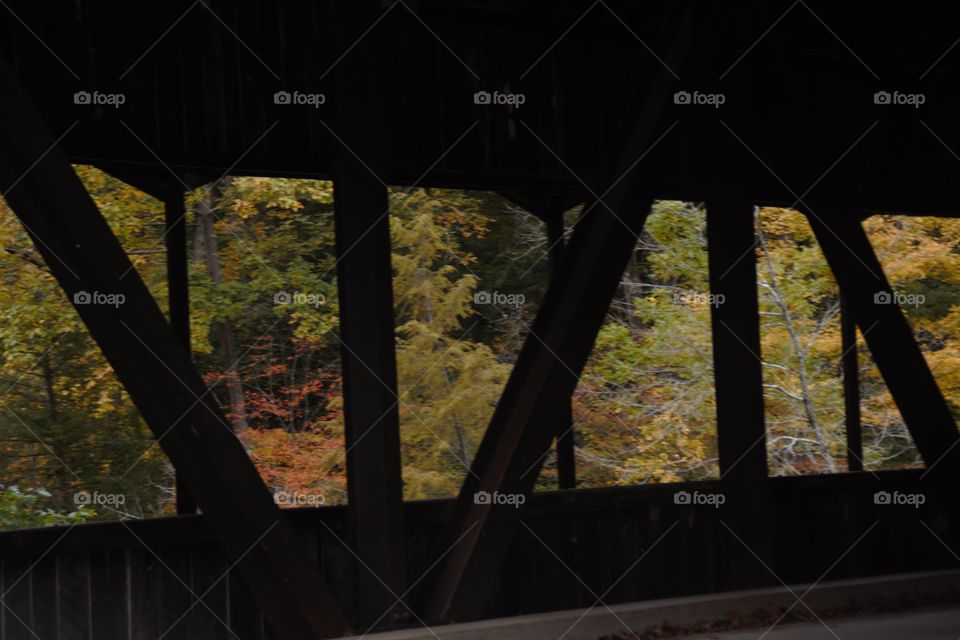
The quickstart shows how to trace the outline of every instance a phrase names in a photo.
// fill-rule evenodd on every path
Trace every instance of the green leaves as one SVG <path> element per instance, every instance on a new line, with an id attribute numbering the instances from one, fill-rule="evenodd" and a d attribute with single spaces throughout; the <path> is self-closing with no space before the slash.
<path id="1" fill-rule="evenodd" d="M 6 486 L 0 485 L 0 529 L 34 528 L 81 523 L 95 515 L 95 511 L 85 506 L 70 512 L 61 512 L 49 506 L 51 493 L 42 488 L 30 488 L 22 489 L 16 485 Z"/>

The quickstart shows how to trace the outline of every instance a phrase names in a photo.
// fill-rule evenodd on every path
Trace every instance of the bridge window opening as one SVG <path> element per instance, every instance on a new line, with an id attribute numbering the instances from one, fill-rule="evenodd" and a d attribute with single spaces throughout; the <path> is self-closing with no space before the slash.
<path id="1" fill-rule="evenodd" d="M 841 303 L 837 286 L 805 216 L 791 209 L 764 208 L 757 211 L 756 220 L 758 295 L 760 308 L 768 466 L 773 476 L 836 472 L 846 470 L 841 331 Z"/>
<path id="2" fill-rule="evenodd" d="M 892 296 L 876 298 L 877 303 L 897 304 L 905 316 L 920 349 L 955 419 L 960 418 L 960 337 L 957 330 L 960 313 L 957 292 L 960 285 L 960 260 L 956 257 L 960 247 L 960 219 L 940 217 L 894 215 L 875 215 L 864 221 L 864 227 L 892 288 Z M 876 442 L 877 455 L 866 457 L 866 468 L 873 470 L 924 466 L 912 439 L 873 362 L 863 373 L 864 387 L 871 388 L 883 387 L 883 393 L 864 397 L 863 409 L 864 441 Z"/>
<path id="3" fill-rule="evenodd" d="M 29 528 L 90 521 L 153 517 L 173 513 L 173 469 L 73 307 L 25 230 L 4 201 L 0 200 L 0 275 L 4 285 L 0 290 L 0 483 L 0 529 Z M 167 297 L 163 241 L 164 212 L 162 203 L 92 167 L 77 166 L 77 172 L 123 244 L 151 292 L 164 304 Z M 80 304 L 124 304 L 112 291 L 80 291 L 76 295 Z"/>
<path id="4" fill-rule="evenodd" d="M 188 237 L 192 241 L 190 297 L 195 361 L 233 430 L 240 439 L 278 505 L 285 508 L 343 504 L 347 501 L 337 289 L 337 268 L 334 250 L 333 185 L 330 181 L 252 177 L 228 177 L 198 189 L 190 212 Z"/>
<path id="5" fill-rule="evenodd" d="M 857 328 L 853 344 L 845 342 L 842 332 L 843 306 L 837 285 L 805 216 L 797 211 L 770 207 L 757 211 L 757 264 L 761 325 L 768 463 L 771 476 L 835 473 L 851 470 L 848 459 L 870 471 L 920 466 L 921 462 L 914 443 L 864 341 L 862 327 Z M 844 359 L 852 356 L 856 362 L 861 442 L 862 451 L 847 458 L 847 413 L 844 400 Z M 892 282 L 907 285 L 908 275 L 886 265 L 891 221 L 877 217 L 865 222 Z M 919 226 L 901 233 L 901 242 L 933 242 Z M 918 310 L 903 308 L 909 317 Z M 900 258 L 902 268 L 911 262 Z M 949 305 L 942 310 L 943 317 L 949 312 Z"/>
<path id="6" fill-rule="evenodd" d="M 612 304 L 574 396 L 573 419 L 577 442 L 577 472 L 581 487 L 676 482 L 718 478 L 716 410 L 714 389 L 710 305 L 721 303 L 710 294 L 706 247 L 706 219 L 704 207 L 687 202 L 657 201 L 622 278 L 620 291 Z"/>
<path id="7" fill-rule="evenodd" d="M 397 347 L 398 386 L 404 490 L 406 500 L 456 496 L 491 418 L 510 370 L 546 289 L 548 276 L 548 241 L 543 222 L 523 208 L 494 193 L 435 189 L 393 190 L 391 194 L 391 229 Z M 548 466 L 545 475 L 556 474 Z"/>
<path id="8" fill-rule="evenodd" d="M 228 418 L 222 426 L 237 434 L 280 507 L 333 505 L 346 501 L 339 341 L 337 337 L 336 267 L 333 252 L 332 183 L 323 181 L 228 177 L 187 192 L 185 204 L 186 246 L 192 356 L 212 398 Z M 0 471 L 3 529 L 83 521 L 157 517 L 176 514 L 177 490 L 172 466 L 19 222 L 4 205 L 0 273 L 5 281 L 0 319 L 0 360 L 3 366 Z M 77 171 L 161 309 L 169 313 L 164 204 L 92 167 L 78 166 Z M 109 291 L 89 291 L 81 304 L 124 304 Z"/>

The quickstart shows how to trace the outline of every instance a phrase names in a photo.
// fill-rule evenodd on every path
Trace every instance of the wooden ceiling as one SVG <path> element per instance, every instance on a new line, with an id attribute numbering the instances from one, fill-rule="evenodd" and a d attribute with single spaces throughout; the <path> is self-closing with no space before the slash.
<path id="1" fill-rule="evenodd" d="M 71 0 L 9 0 L 0 11 L 0 50 L 10 63 L 75 163 L 93 163 L 145 184 L 174 172 L 195 183 L 223 174 L 331 177 L 334 145 L 350 143 L 338 137 L 336 71 L 343 52 L 332 45 L 337 28 L 331 0 L 294 0 L 278 3 L 179 0 L 153 4 Z M 960 131 L 957 126 L 960 28 L 937 3 L 888 6 L 872 3 L 811 0 L 804 2 L 695 3 L 697 34 L 686 66 L 676 71 L 678 91 L 725 94 L 721 107 L 675 105 L 663 127 L 670 150 L 661 196 L 699 200 L 709 179 L 706 150 L 713 135 L 735 135 L 756 160 L 750 180 L 758 202 L 793 206 L 826 171 L 843 171 L 854 208 L 862 210 L 956 215 L 960 210 Z M 373 170 L 387 183 L 487 189 L 585 200 L 602 187 L 597 182 L 673 36 L 684 3 L 641 3 L 624 1 L 407 0 L 384 3 L 381 19 L 355 38 L 379 39 L 389 55 L 370 63 L 371 73 L 382 74 L 382 159 Z M 274 104 L 275 92 L 323 93 L 326 102 L 319 106 Z M 474 104 L 475 91 L 521 93 L 522 106 Z M 74 104 L 77 91 L 123 94 L 121 106 Z M 875 104 L 875 93 L 922 94 L 923 105 Z M 750 113 L 747 120 L 726 118 L 732 108 Z"/>

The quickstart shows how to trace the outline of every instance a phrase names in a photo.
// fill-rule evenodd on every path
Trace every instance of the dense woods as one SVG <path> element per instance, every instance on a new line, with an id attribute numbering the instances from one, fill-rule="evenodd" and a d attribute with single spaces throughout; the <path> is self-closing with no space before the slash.
<path id="1" fill-rule="evenodd" d="M 279 495 L 313 496 L 316 504 L 346 501 L 331 184 L 320 181 L 234 177 L 201 188 L 188 199 L 191 318 L 194 359 L 270 488 Z M 391 223 L 404 489 L 407 499 L 453 496 L 465 474 L 548 282 L 548 244 L 542 222 L 494 194 L 397 188 L 391 192 Z M 173 513 L 173 470 L 16 218 L 0 203 L 0 492 L 0 528 L 39 526 L 97 518 L 146 517 Z M 708 294 L 704 209 L 699 204 L 664 201 L 656 203 L 573 399 L 579 486 L 666 482 L 717 477 L 710 321 L 711 304 L 737 304 Z M 756 219 L 758 271 L 770 474 L 780 475 L 845 471 L 839 302 L 836 287 L 803 215 L 785 209 L 761 209 Z M 954 409 L 960 398 L 960 307 L 955 303 L 960 282 L 960 221 L 876 215 L 865 224 L 939 384 Z M 76 169 L 162 308 L 167 308 L 163 205 L 96 169 Z M 920 459 L 861 338 L 859 345 L 865 464 L 868 470 L 918 465 Z M 545 490 L 556 486 L 555 463 L 550 456 L 538 485 Z M 78 500 L 96 492 L 123 500 Z M 567 213 L 568 231 L 575 225 L 578 211 Z"/>

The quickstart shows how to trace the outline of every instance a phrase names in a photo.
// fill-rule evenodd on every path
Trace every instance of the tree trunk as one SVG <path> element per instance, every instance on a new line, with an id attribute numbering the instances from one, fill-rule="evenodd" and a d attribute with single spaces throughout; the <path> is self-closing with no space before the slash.
<path id="1" fill-rule="evenodd" d="M 816 415 L 808 378 L 807 367 L 806 349 L 801 345 L 798 332 L 795 325 L 793 316 L 787 305 L 785 296 L 780 288 L 776 271 L 773 264 L 759 217 L 759 210 L 755 209 L 754 217 L 757 235 L 767 268 L 769 280 L 769 287 L 774 299 L 782 314 L 787 332 L 798 363 L 796 374 L 799 380 L 801 396 L 801 401 L 806 419 L 813 433 L 818 446 L 830 472 L 836 472 L 836 464 L 831 454 L 822 428 Z"/>
<path id="2" fill-rule="evenodd" d="M 218 321 L 215 330 L 219 337 L 220 344 L 221 368 L 225 372 L 230 408 L 229 414 L 234 431 L 240 433 L 248 427 L 242 381 L 237 368 L 236 346 L 232 326 L 229 320 Z M 203 255 L 208 273 L 216 286 L 221 286 L 223 282 L 218 253 L 218 245 L 214 227 L 214 217 L 212 206 L 215 200 L 215 194 L 219 192 L 219 185 L 211 189 L 207 197 L 198 202 L 196 209 L 196 216 L 199 223 L 197 241 L 202 246 L 198 247 L 197 256 Z"/>

